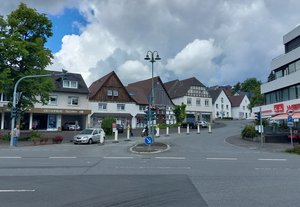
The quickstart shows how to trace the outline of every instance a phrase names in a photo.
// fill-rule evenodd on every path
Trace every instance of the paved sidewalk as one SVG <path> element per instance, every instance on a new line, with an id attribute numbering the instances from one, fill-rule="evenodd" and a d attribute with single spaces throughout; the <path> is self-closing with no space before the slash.
<path id="1" fill-rule="evenodd" d="M 290 143 L 265 143 L 250 141 L 243 139 L 238 135 L 230 137 L 229 137 L 225 139 L 226 142 L 235 146 L 242 147 L 255 150 L 258 150 L 272 152 L 283 152 L 287 149 L 292 147 Z"/>

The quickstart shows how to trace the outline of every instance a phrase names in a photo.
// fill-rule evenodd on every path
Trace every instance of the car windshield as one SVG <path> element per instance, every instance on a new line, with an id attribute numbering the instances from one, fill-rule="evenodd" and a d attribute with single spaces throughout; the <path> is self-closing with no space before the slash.
<path id="1" fill-rule="evenodd" d="M 93 130 L 91 129 L 85 129 L 81 131 L 80 134 L 92 134 Z"/>

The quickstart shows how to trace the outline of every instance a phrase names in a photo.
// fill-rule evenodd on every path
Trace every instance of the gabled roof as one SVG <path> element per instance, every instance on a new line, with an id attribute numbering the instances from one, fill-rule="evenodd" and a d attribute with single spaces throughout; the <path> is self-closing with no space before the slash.
<path id="1" fill-rule="evenodd" d="M 89 92 L 88 88 L 86 84 L 81 75 L 81 74 L 67 72 L 65 80 L 73 81 L 77 81 L 78 87 L 79 88 L 64 88 L 63 85 L 63 81 L 61 76 L 59 75 L 52 76 L 52 78 L 54 81 L 55 87 L 54 92 L 58 92 L 75 93 L 88 94 Z M 51 73 L 56 74 L 61 74 L 61 72 L 55 71 L 50 71 Z"/>
<path id="2" fill-rule="evenodd" d="M 186 95 L 191 86 L 198 86 L 207 88 L 206 87 L 206 86 L 202 84 L 199 80 L 194 77 L 179 81 L 178 79 L 168 82 L 164 83 L 167 90 L 171 98 L 173 98 L 182 97 Z"/>
<path id="3" fill-rule="evenodd" d="M 138 104 L 142 104 L 146 105 L 149 104 L 148 100 L 151 94 L 152 84 L 152 78 L 148 79 L 140 81 L 133 83 L 128 84 L 128 85 L 126 88 L 130 95 Z M 160 84 L 163 88 L 171 102 L 172 102 L 167 90 L 166 90 L 165 86 L 161 80 L 159 76 L 155 77 L 153 77 L 153 82 L 154 84 L 158 82 L 160 82 Z"/>
<path id="4" fill-rule="evenodd" d="M 219 96 L 223 89 L 218 88 L 216 89 L 208 89 L 208 91 L 210 95 L 212 98 L 212 103 L 215 103 L 216 100 Z"/>
<path id="5" fill-rule="evenodd" d="M 245 96 L 246 95 L 240 95 L 236 96 L 230 96 L 228 97 L 231 103 L 232 107 L 239 107 Z"/>
<path id="6" fill-rule="evenodd" d="M 112 71 L 112 72 L 93 82 L 89 88 L 90 93 L 89 95 L 89 99 L 92 99 L 102 87 L 106 82 L 112 75 L 116 75 L 114 71 Z"/>

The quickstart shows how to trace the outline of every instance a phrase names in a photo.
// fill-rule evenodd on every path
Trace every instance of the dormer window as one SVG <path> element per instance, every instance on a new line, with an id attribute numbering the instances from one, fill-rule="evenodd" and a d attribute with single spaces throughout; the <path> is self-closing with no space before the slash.
<path id="1" fill-rule="evenodd" d="M 77 81 L 63 80 L 63 88 L 70 88 L 77 89 L 78 87 L 78 82 Z"/>

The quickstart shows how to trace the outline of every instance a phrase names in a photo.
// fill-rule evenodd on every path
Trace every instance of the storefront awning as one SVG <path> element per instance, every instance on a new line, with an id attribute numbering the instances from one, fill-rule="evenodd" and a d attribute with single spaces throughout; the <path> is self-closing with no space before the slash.
<path id="1" fill-rule="evenodd" d="M 276 115 L 273 117 L 269 119 L 276 120 L 282 120 L 286 119 L 287 120 L 288 115 L 286 114 L 278 114 L 280 115 Z M 300 118 L 300 112 L 295 112 L 293 116 L 291 117 L 296 118 Z"/>

